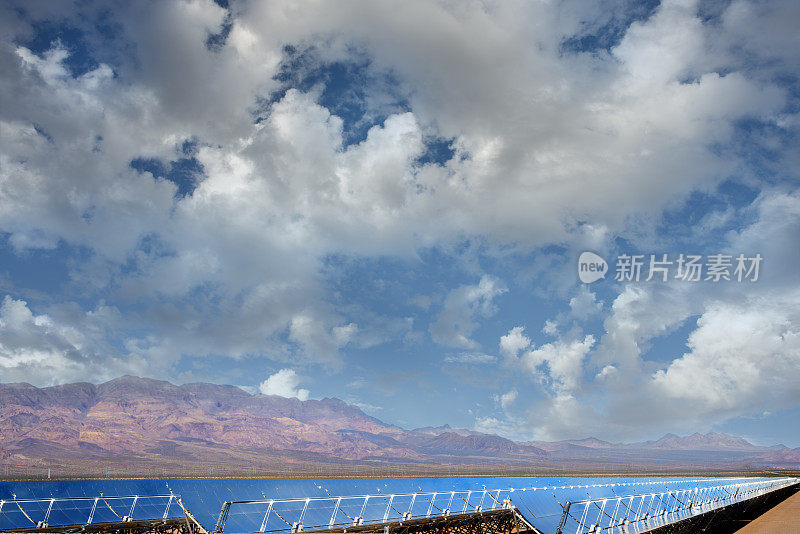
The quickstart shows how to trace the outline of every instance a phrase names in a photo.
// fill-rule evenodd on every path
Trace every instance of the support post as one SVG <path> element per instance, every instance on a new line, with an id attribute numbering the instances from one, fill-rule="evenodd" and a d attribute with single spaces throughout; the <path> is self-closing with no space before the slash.
<path id="1" fill-rule="evenodd" d="M 569 511 L 571 503 L 568 500 L 563 507 L 563 511 L 562 516 L 556 531 L 556 534 L 563 534 L 563 528 L 565 524 Z"/>

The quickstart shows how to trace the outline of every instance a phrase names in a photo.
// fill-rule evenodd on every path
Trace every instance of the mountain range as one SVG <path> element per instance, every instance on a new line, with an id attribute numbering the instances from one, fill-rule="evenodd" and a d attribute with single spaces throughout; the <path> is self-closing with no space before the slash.
<path id="1" fill-rule="evenodd" d="M 169 382 L 126 376 L 102 384 L 78 383 L 41 388 L 24 383 L 0 384 L 0 459 L 7 464 L 64 467 L 77 465 L 91 473 L 103 466 L 158 466 L 190 473 L 208 465 L 272 468 L 289 465 L 414 465 L 497 466 L 588 470 L 620 468 L 729 469 L 800 466 L 800 448 L 756 446 L 739 437 L 716 433 L 681 436 L 668 434 L 658 440 L 635 443 L 613 443 L 593 438 L 552 442 L 537 441 L 517 442 L 495 435 L 444 426 L 408 430 L 385 423 L 336 398 L 301 401 L 295 398 L 250 394 L 237 387 L 198 383 L 176 386 Z"/>

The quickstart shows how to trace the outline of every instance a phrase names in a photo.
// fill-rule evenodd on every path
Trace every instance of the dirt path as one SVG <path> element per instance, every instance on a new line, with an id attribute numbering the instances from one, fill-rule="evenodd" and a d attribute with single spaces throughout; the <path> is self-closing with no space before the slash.
<path id="1" fill-rule="evenodd" d="M 800 534 L 800 492 L 796 492 L 795 494 L 738 530 L 735 534 Z"/>

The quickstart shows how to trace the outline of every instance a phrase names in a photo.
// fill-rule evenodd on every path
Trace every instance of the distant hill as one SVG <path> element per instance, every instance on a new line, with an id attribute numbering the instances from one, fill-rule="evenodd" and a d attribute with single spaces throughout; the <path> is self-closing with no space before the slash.
<path id="1" fill-rule="evenodd" d="M 236 387 L 207 384 L 189 384 L 178 386 L 162 381 L 126 376 L 98 385 L 80 383 L 39 389 L 28 384 L 0 384 L 0 443 L 6 449 L 27 453 L 34 442 L 40 450 L 49 442 L 65 451 L 75 452 L 80 443 L 89 443 L 108 453 L 135 453 L 160 447 L 163 440 L 194 443 L 205 442 L 240 449 L 288 450 L 321 453 L 349 459 L 361 459 L 369 457 L 413 457 L 413 452 L 402 447 L 393 449 L 337 433 L 343 429 L 375 434 L 395 435 L 404 433 L 401 429 L 384 423 L 337 399 L 310 400 L 306 401 L 276 396 L 251 395 Z"/>
<path id="2" fill-rule="evenodd" d="M 514 457 L 538 456 L 548 454 L 544 450 L 522 444 L 494 435 L 471 432 L 446 431 L 435 435 L 413 433 L 403 436 L 403 441 L 421 452 L 432 455 L 463 457 L 468 456 Z"/>
<path id="3" fill-rule="evenodd" d="M 674 434 L 668 434 L 656 441 L 650 441 L 639 444 L 630 444 L 631 449 L 639 447 L 646 448 L 680 450 L 702 450 L 725 451 L 752 451 L 761 449 L 742 438 L 720 433 L 711 432 L 707 434 L 696 433 L 691 435 L 682 437 Z"/>
<path id="4" fill-rule="evenodd" d="M 162 381 L 126 376 L 101 384 L 77 383 L 39 389 L 29 384 L 0 384 L 0 459 L 7 463 L 28 465 L 55 464 L 73 465 L 79 460 L 89 465 L 101 464 L 196 466 L 203 462 L 244 465 L 258 464 L 281 465 L 288 461 L 326 463 L 357 462 L 425 463 L 474 465 L 495 464 L 544 467 L 568 465 L 576 470 L 612 466 L 657 466 L 726 468 L 746 466 L 800 467 L 800 449 L 790 449 L 784 446 L 758 447 L 739 437 L 716 433 L 679 436 L 669 433 L 659 440 L 619 445 L 594 438 L 553 442 L 516 442 L 502 437 L 448 426 L 407 430 L 385 423 L 336 398 L 302 401 L 291 398 L 250 394 L 236 387 L 197 383 L 178 386 Z"/>

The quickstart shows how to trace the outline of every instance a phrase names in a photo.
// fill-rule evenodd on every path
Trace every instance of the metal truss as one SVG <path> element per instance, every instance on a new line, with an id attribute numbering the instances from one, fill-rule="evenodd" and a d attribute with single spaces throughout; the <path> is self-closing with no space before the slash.
<path id="1" fill-rule="evenodd" d="M 226 523 L 232 511 L 261 518 L 260 527 L 253 532 L 285 532 L 296 533 L 306 531 L 335 530 L 341 532 L 346 528 L 352 532 L 352 527 L 393 524 L 419 519 L 444 518 L 502 510 L 514 509 L 510 496 L 514 489 L 484 489 L 443 492 L 423 492 L 399 494 L 380 494 L 339 497 L 323 497 L 299 499 L 275 499 L 251 501 L 226 501 L 223 505 L 213 533 L 224 533 Z"/>
<path id="2" fill-rule="evenodd" d="M 309 531 L 304 532 L 317 534 L 354 533 L 410 534 L 513 534 L 533 529 L 516 510 L 509 508 L 492 511 L 461 514 L 454 516 L 438 516 L 430 518 L 423 518 L 406 521 L 399 521 L 321 530 Z"/>
<path id="3" fill-rule="evenodd" d="M 783 478 L 766 481 L 736 483 L 698 488 L 606 498 L 591 499 L 564 503 L 562 516 L 556 534 L 576 533 L 574 534 L 610 533 L 615 529 L 658 517 L 660 524 L 666 524 L 689 515 L 704 513 L 723 506 L 757 497 L 799 483 L 797 478 Z"/>
<path id="4" fill-rule="evenodd" d="M 79 531 L 86 532 L 97 531 L 133 534 L 144 532 L 175 534 L 177 530 L 194 532 L 205 531 L 185 508 L 179 495 L 172 493 L 163 495 L 96 496 L 88 497 L 36 499 L 0 499 L 0 531 L 21 532 L 66 532 Z"/>

